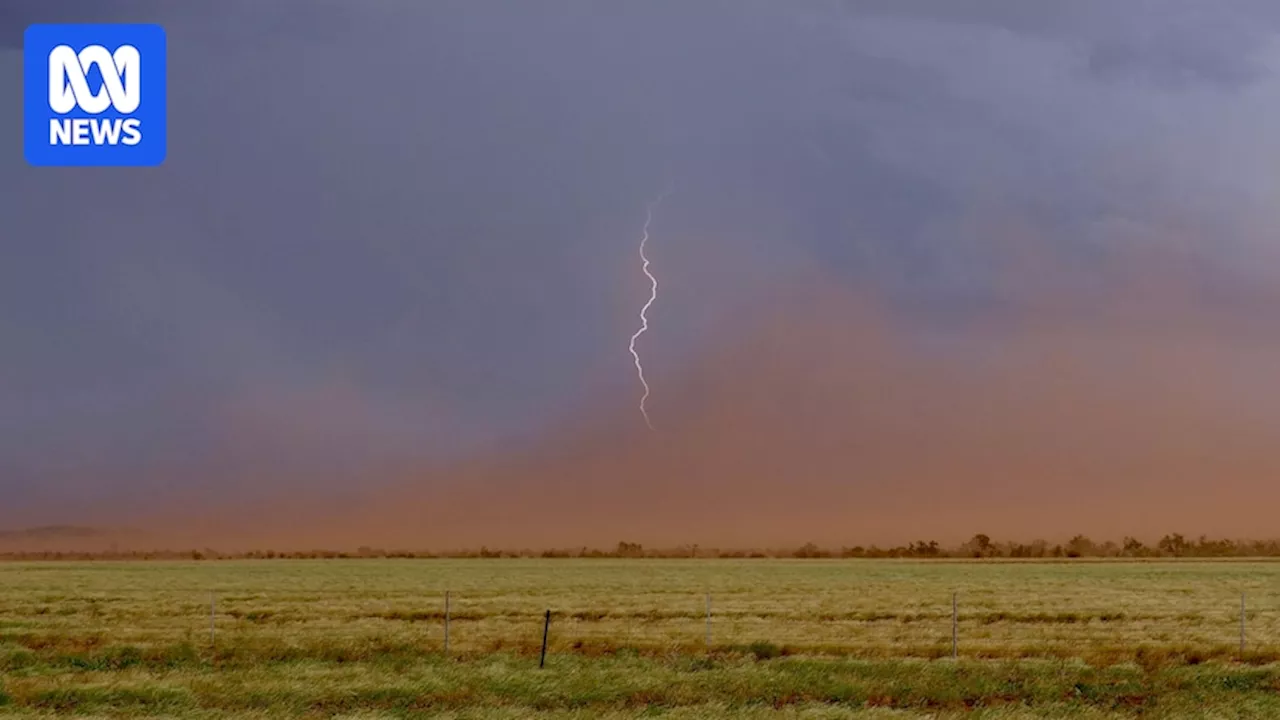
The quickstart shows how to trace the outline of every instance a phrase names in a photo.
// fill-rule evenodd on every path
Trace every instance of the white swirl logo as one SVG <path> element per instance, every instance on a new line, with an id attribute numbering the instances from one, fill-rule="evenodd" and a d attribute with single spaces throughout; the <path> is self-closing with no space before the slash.
<path id="1" fill-rule="evenodd" d="M 78 106 L 84 113 L 99 114 L 112 107 L 121 114 L 133 113 L 140 106 L 140 54 L 136 47 L 122 44 L 113 54 L 101 45 L 89 45 L 78 53 L 68 45 L 59 45 L 49 52 L 49 107 L 57 114 L 67 114 Z M 96 64 L 104 81 L 97 94 L 90 91 L 87 75 Z"/>

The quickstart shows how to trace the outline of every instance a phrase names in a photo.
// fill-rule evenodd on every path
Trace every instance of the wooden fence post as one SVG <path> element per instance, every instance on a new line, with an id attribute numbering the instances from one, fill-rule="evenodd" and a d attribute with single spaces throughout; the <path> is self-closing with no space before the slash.
<path id="1" fill-rule="evenodd" d="M 545 664 L 545 659 L 546 655 L 550 621 L 551 617 L 551 612 L 548 608 L 545 613 L 544 628 L 544 632 L 542 644 L 539 668 L 543 668 Z"/>

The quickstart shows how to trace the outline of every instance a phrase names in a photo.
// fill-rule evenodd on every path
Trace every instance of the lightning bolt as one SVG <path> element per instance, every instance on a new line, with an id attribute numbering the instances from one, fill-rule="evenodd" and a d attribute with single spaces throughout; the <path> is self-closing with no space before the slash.
<path id="1" fill-rule="evenodd" d="M 666 190 L 654 200 L 647 204 L 645 221 L 639 246 L 639 253 L 642 263 L 642 271 L 649 280 L 651 285 L 651 290 L 649 298 L 642 307 L 639 314 L 642 326 L 631 336 L 629 347 L 635 366 L 639 380 L 644 389 L 639 405 L 640 412 L 650 430 L 654 429 L 646 409 L 646 402 L 650 394 L 650 388 L 645 378 L 642 363 L 636 348 L 636 343 L 639 337 L 648 330 L 649 326 L 647 316 L 647 312 L 656 300 L 658 287 L 658 282 L 655 276 L 649 271 L 650 261 L 646 255 L 645 250 L 649 237 L 649 227 L 651 223 L 654 209 L 671 190 Z"/>

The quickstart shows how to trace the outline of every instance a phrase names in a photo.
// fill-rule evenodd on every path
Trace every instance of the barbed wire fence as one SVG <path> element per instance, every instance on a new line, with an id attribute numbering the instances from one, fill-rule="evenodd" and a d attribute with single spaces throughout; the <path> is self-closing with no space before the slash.
<path id="1" fill-rule="evenodd" d="M 773 597 L 767 590 L 729 591 L 625 588 L 614 598 L 489 589 L 369 588 L 351 586 L 330 588 L 101 588 L 71 592 L 50 588 L 0 596 L 0 641 L 43 643 L 42 637 L 81 635 L 100 637 L 100 644 L 158 644 L 184 642 L 216 650 L 258 644 L 336 649 L 348 645 L 467 659 L 504 652 L 546 654 L 612 655 L 630 652 L 686 655 L 744 653 L 764 659 L 789 654 L 871 658 L 986 659 L 1108 657 L 1124 662 L 1145 653 L 1235 661 L 1280 660 L 1280 594 L 1222 589 L 1195 596 L 1168 595 L 1126 606 L 1111 598 L 1094 601 L 1082 595 L 1046 600 L 1040 588 L 1033 603 L 1011 591 L 1002 595 L 980 590 L 919 593 L 865 594 L 848 603 L 790 593 Z"/>
<path id="2" fill-rule="evenodd" d="M 541 655 L 567 653 L 606 654 L 653 651 L 687 654 L 743 652 L 765 657 L 794 654 L 865 657 L 986 658 L 1084 657 L 1095 651 L 1165 647 L 1195 657 L 1245 660 L 1270 653 L 1280 656 L 1277 607 L 1250 607 L 1248 593 L 1225 598 L 1216 608 L 1181 604 L 1177 611 L 1160 613 L 1061 607 L 1051 612 L 1004 608 L 990 601 L 967 604 L 959 591 L 909 610 L 790 611 L 782 606 L 761 608 L 758 596 L 752 604 L 715 603 L 713 592 L 688 592 L 684 609 L 670 597 L 648 607 L 592 608 L 580 604 L 562 608 L 532 601 L 519 608 L 468 609 L 468 598 L 448 589 L 439 595 L 438 610 L 406 604 L 403 599 L 347 603 L 342 619 L 315 617 L 319 622 L 307 629 L 307 606 L 332 600 L 324 595 L 280 596 L 259 592 L 244 594 L 210 592 L 208 601 L 209 645 L 215 646 L 220 629 L 226 642 L 272 638 L 275 634 L 262 628 L 291 625 L 289 636 L 333 641 L 385 637 L 388 626 L 359 625 L 363 619 L 398 624 L 391 632 L 426 653 L 437 652 L 449 657 L 468 658 L 495 652 L 539 649 Z"/>

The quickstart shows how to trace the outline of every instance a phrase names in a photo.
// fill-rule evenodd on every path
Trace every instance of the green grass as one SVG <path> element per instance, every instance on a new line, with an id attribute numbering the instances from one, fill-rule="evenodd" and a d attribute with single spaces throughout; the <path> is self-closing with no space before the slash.
<path id="1" fill-rule="evenodd" d="M 1280 562 L 1081 562 L 1077 563 L 745 560 L 525 560 L 414 560 L 38 563 L 0 563 L 0 715 L 275 717 L 279 716 L 584 717 L 659 715 L 674 717 L 1132 717 L 1280 717 Z M 547 668 L 537 669 L 544 610 L 553 610 Z M 1248 649 L 1239 656 L 1239 593 L 1248 592 Z M 959 662 L 950 660 L 952 592 L 959 598 Z M 444 590 L 450 590 L 450 654 L 442 655 Z M 712 646 L 706 646 L 706 593 L 712 600 Z M 215 635 L 210 642 L 210 593 L 215 599 Z"/>

